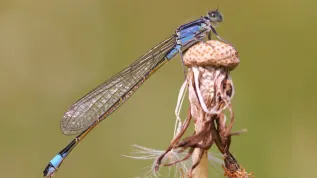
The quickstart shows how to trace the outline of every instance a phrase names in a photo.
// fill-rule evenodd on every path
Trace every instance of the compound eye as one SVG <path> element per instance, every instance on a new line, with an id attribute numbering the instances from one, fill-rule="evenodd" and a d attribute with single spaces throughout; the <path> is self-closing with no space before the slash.
<path id="1" fill-rule="evenodd" d="M 223 17 L 219 11 L 218 10 L 216 11 L 210 11 L 208 14 L 208 16 L 211 22 L 217 22 L 215 23 L 222 22 L 223 21 Z"/>

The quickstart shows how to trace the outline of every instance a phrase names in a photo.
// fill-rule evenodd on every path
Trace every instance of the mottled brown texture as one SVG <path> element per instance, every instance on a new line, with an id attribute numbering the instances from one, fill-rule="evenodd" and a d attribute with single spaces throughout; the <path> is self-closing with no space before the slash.
<path id="1" fill-rule="evenodd" d="M 189 67 L 194 66 L 206 66 L 219 67 L 223 67 L 229 70 L 232 70 L 239 65 L 239 57 L 238 53 L 233 46 L 230 45 L 225 43 L 214 40 L 211 40 L 206 42 L 201 42 L 191 47 L 183 56 L 184 64 Z"/>

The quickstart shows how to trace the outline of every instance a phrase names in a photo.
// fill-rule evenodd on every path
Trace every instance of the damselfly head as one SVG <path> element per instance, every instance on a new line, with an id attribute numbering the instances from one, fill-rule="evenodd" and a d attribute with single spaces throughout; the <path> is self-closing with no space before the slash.
<path id="1" fill-rule="evenodd" d="M 207 16 L 212 24 L 217 25 L 217 24 L 222 22 L 223 20 L 223 16 L 219 10 L 218 12 L 218 7 L 216 10 L 210 11 L 208 12 Z"/>

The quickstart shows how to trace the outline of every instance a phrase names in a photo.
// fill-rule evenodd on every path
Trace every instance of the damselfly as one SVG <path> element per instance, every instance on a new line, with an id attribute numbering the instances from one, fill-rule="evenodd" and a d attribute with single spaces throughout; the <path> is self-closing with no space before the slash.
<path id="1" fill-rule="evenodd" d="M 224 41 L 217 33 L 214 28 L 219 23 L 223 21 L 221 13 L 217 10 L 207 12 L 207 15 L 179 27 L 174 34 L 154 47 L 141 57 L 129 66 L 100 85 L 73 104 L 65 113 L 61 121 L 61 131 L 66 135 L 81 133 L 73 140 L 51 160 L 43 172 L 45 177 L 51 177 L 57 170 L 63 161 L 74 148 L 96 125 L 107 117 L 125 102 L 143 83 L 150 76 L 165 63 L 171 59 L 179 53 L 181 56 L 184 51 L 198 42 L 203 41 L 206 37 L 211 38 L 211 32 L 218 38 L 223 41 Z"/>

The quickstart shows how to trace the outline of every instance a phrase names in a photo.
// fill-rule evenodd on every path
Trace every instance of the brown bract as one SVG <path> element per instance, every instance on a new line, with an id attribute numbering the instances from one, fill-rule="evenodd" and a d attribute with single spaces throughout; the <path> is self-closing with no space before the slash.
<path id="1" fill-rule="evenodd" d="M 195 45 L 188 49 L 188 50 L 183 57 L 184 63 L 185 65 L 189 67 L 196 66 L 205 66 L 220 67 L 224 67 L 230 70 L 232 70 L 236 67 L 237 67 L 240 61 L 239 62 L 239 57 L 238 53 L 233 46 L 230 45 L 219 41 L 213 40 L 212 40 L 205 42 L 201 42 Z"/>

